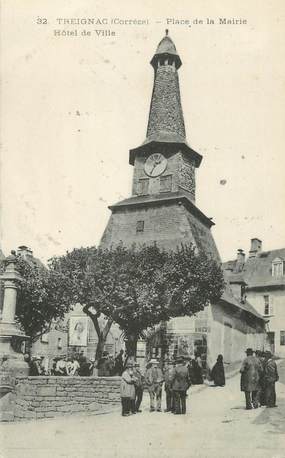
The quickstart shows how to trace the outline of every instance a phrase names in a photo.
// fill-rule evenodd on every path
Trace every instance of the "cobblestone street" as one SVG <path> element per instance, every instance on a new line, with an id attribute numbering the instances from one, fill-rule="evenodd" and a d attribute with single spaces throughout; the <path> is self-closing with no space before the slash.
<path id="1" fill-rule="evenodd" d="M 30 422 L 1 425 L 1 458 L 69 458 L 114 457 L 123 458 L 128 457 L 169 458 L 174 456 L 180 458 L 197 457 L 206 458 L 210 457 L 229 458 L 235 457 L 276 458 L 285 458 L 284 446 L 285 432 L 285 360 L 279 365 L 280 381 L 277 385 L 277 398 L 278 408 L 274 409 L 261 408 L 245 412 L 243 394 L 239 389 L 239 375 L 227 381 L 226 388 L 202 387 L 195 387 L 188 397 L 188 411 L 186 416 L 174 416 L 168 413 L 148 413 L 148 397 L 146 393 L 142 413 L 138 415 L 122 418 L 119 411 L 89 416 L 77 416 Z"/>

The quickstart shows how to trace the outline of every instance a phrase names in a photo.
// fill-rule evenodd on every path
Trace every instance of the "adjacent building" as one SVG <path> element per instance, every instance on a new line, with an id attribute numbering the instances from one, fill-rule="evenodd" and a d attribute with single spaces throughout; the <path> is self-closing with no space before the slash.
<path id="1" fill-rule="evenodd" d="M 272 352 L 281 357 L 285 357 L 285 248 L 278 249 L 267 251 L 262 251 L 262 241 L 254 237 L 251 241 L 250 249 L 247 257 L 242 249 L 238 250 L 236 259 L 224 263 L 223 266 L 226 275 L 232 279 L 242 278 L 244 282 L 244 293 L 248 300 L 266 321 L 266 332 L 267 336 L 266 347 L 270 348 Z"/>

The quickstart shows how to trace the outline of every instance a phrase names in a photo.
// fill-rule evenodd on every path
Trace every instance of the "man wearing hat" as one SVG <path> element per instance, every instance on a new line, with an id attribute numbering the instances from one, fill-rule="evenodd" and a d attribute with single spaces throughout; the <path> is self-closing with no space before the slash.
<path id="1" fill-rule="evenodd" d="M 187 391 L 191 384 L 188 367 L 186 367 L 184 358 L 181 356 L 176 359 L 176 366 L 173 371 L 172 376 L 172 386 L 174 398 L 174 414 L 186 414 L 186 397 Z"/>
<path id="2" fill-rule="evenodd" d="M 120 393 L 121 397 L 122 411 L 122 416 L 127 416 L 131 414 L 131 413 L 135 413 L 134 409 L 135 389 L 136 378 L 134 377 L 133 370 L 133 365 L 130 361 L 126 364 L 126 368 L 121 377 Z"/>
<path id="3" fill-rule="evenodd" d="M 277 380 L 278 382 L 279 377 L 276 363 L 274 360 L 270 351 L 266 351 L 265 354 L 264 376 L 265 392 L 265 398 L 266 406 L 270 408 L 277 407 L 276 402 L 276 395 L 275 384 Z"/>
<path id="4" fill-rule="evenodd" d="M 246 353 L 247 357 L 243 361 L 240 371 L 241 375 L 241 391 L 244 391 L 245 395 L 246 406 L 246 410 L 249 410 L 253 408 L 258 408 L 258 392 L 260 389 L 260 379 L 262 375 L 263 371 L 262 365 L 257 357 L 253 355 L 253 351 L 251 348 L 247 348 Z"/>
<path id="5" fill-rule="evenodd" d="M 146 372 L 145 377 L 145 382 L 147 386 L 149 392 L 150 398 L 150 412 L 156 411 L 161 412 L 161 403 L 162 387 L 164 379 L 162 371 L 158 366 L 158 361 L 155 359 L 151 359 L 149 362 L 149 367 Z M 155 398 L 156 400 L 156 410 L 155 408 Z"/>
<path id="6" fill-rule="evenodd" d="M 41 375 L 41 369 L 40 364 L 41 360 L 40 356 L 37 355 L 32 357 L 30 365 L 29 376 L 37 376 Z"/>

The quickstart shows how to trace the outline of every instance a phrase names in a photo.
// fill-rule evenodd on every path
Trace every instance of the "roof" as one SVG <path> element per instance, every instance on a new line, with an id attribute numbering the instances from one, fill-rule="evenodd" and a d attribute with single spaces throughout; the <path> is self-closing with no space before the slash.
<path id="1" fill-rule="evenodd" d="M 165 148 L 169 147 L 181 150 L 194 162 L 195 167 L 199 167 L 202 160 L 202 156 L 191 148 L 186 141 L 186 137 L 185 126 L 180 93 L 178 73 L 176 70 L 181 66 L 181 61 L 174 44 L 172 40 L 168 35 L 168 30 L 166 30 L 166 35 L 160 42 L 151 63 L 155 69 L 155 75 L 147 128 L 146 139 L 139 147 L 131 149 L 129 153 L 129 163 L 133 165 L 137 154 L 144 152 L 156 147 Z M 164 57 L 168 62 L 164 63 Z M 175 61 L 175 69 L 172 67 Z M 170 60 L 167 56 L 171 56 Z"/>
<path id="2" fill-rule="evenodd" d="M 193 243 L 199 251 L 203 252 L 220 264 L 221 260 L 211 231 L 214 222 L 200 211 L 190 199 L 188 193 L 182 190 L 178 192 L 168 192 L 143 196 L 134 196 L 123 200 L 109 207 L 112 211 L 111 217 L 102 237 L 100 244 L 101 247 L 109 247 L 123 242 L 127 246 L 131 246 L 135 243 L 144 244 L 150 244 L 155 243 L 161 248 L 167 250 L 174 250 L 178 247 L 184 244 Z M 132 217 L 138 216 L 138 221 L 145 210 L 150 211 L 150 226 L 155 230 L 150 233 L 147 231 L 143 232 L 139 240 L 128 229 L 128 214 L 132 213 Z M 173 215 L 169 222 L 169 226 L 165 224 L 164 219 L 159 217 L 162 213 L 168 217 L 167 215 Z M 158 215 L 158 219 L 154 221 L 153 215 Z M 167 207 L 167 212 L 159 211 Z M 125 221 L 123 225 L 121 221 Z"/>
<path id="3" fill-rule="evenodd" d="M 171 38 L 167 35 L 165 35 L 159 43 L 156 52 L 156 54 L 160 54 L 167 53 L 177 55 L 177 51 L 174 43 Z"/>
<path id="4" fill-rule="evenodd" d="M 228 284 L 226 284 L 226 286 L 221 298 L 222 301 L 227 303 L 244 311 L 264 321 L 266 321 L 263 316 L 259 314 L 255 308 L 247 301 L 241 302 L 236 299 L 233 294 Z"/>
<path id="5" fill-rule="evenodd" d="M 167 55 L 174 56 L 176 64 L 176 68 L 178 69 L 182 64 L 181 60 L 177 52 L 176 47 L 173 41 L 168 35 L 168 30 L 166 30 L 166 34 L 159 43 L 154 56 L 153 57 L 151 61 L 151 66 L 155 67 L 159 56 L 164 56 L 162 55 L 169 56 Z"/>
<path id="6" fill-rule="evenodd" d="M 138 147 L 134 148 L 129 151 L 129 163 L 134 166 L 135 155 L 140 152 L 144 152 L 149 150 L 153 150 L 157 146 L 162 146 L 167 147 L 172 145 L 181 148 L 181 150 L 194 160 L 196 168 L 197 166 L 198 168 L 202 160 L 203 156 L 191 148 L 186 141 L 186 140 L 177 134 L 172 132 L 157 131 L 157 132 L 147 137 L 143 144 Z"/>
<path id="7" fill-rule="evenodd" d="M 244 279 L 247 284 L 248 289 L 252 288 L 285 286 L 285 274 L 281 277 L 272 277 L 272 263 L 276 258 L 280 258 L 281 260 L 285 260 L 285 248 L 268 251 L 259 252 L 256 257 L 248 258 L 243 265 L 242 270 L 242 274 Z M 232 260 L 227 262 L 223 263 L 223 270 L 232 270 L 232 276 L 237 275 L 237 260 Z M 285 273 L 285 267 L 284 270 Z"/>
<path id="8" fill-rule="evenodd" d="M 232 274 L 227 274 L 227 278 L 230 283 L 242 284 L 246 284 L 244 277 L 245 276 L 241 273 L 238 273 L 234 274 L 230 273 Z"/>
<path id="9" fill-rule="evenodd" d="M 168 192 L 156 194 L 140 196 L 134 196 L 120 201 L 115 204 L 108 207 L 109 209 L 114 210 L 133 205 L 136 206 L 149 206 L 150 203 L 157 204 L 168 202 L 171 203 L 182 201 L 191 211 L 191 212 L 201 220 L 203 224 L 210 228 L 212 226 L 216 224 L 203 213 L 194 204 L 189 198 L 185 192 L 181 191 L 175 192 Z"/>

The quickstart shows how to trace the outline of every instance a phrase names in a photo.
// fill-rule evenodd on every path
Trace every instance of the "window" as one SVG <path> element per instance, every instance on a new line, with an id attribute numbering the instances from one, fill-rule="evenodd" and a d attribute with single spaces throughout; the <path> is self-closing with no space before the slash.
<path id="1" fill-rule="evenodd" d="M 166 175 L 168 176 L 164 176 L 160 177 L 160 192 L 168 192 L 172 190 L 172 175 Z"/>
<path id="2" fill-rule="evenodd" d="M 280 344 L 281 346 L 285 346 L 285 330 L 281 330 L 280 333 Z"/>
<path id="3" fill-rule="evenodd" d="M 279 258 L 276 258 L 272 263 L 272 276 L 275 277 L 279 277 L 283 276 L 283 260 Z"/>
<path id="4" fill-rule="evenodd" d="M 265 296 L 264 297 L 264 315 L 269 315 L 269 296 L 267 295 Z"/>
<path id="5" fill-rule="evenodd" d="M 57 347 L 58 349 L 62 349 L 62 339 L 60 338 L 58 338 Z"/>
<path id="6" fill-rule="evenodd" d="M 140 195 L 147 195 L 149 191 L 149 179 L 140 179 L 138 182 L 137 189 L 137 193 Z"/>
<path id="7" fill-rule="evenodd" d="M 139 232 L 143 232 L 144 230 L 144 221 L 137 221 L 136 227 L 136 231 L 137 233 Z"/>
<path id="8" fill-rule="evenodd" d="M 269 295 L 265 295 L 263 296 L 264 300 L 264 315 L 267 316 L 272 316 L 274 314 L 273 305 L 273 297 L 270 297 Z"/>

